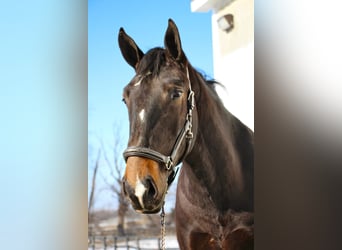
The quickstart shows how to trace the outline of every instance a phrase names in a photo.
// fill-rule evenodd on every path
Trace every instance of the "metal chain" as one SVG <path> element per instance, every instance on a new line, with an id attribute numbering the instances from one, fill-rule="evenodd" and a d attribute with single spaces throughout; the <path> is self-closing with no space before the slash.
<path id="1" fill-rule="evenodd" d="M 161 214 L 160 213 L 161 219 L 161 250 L 165 250 L 165 230 L 166 232 L 165 227 L 165 215 L 164 206 L 165 202 L 162 207 Z"/>

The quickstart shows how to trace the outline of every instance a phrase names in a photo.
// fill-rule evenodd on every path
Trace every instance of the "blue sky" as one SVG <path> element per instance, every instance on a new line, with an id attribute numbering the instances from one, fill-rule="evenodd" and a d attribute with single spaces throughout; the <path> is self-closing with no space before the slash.
<path id="1" fill-rule="evenodd" d="M 192 65 L 212 77 L 213 73 L 211 24 L 211 13 L 192 13 L 190 7 L 190 1 L 158 1 L 154 0 L 146 1 L 135 1 L 89 0 L 88 5 L 88 135 L 88 146 L 89 154 L 88 159 L 89 169 L 93 169 L 94 161 L 99 145 L 99 137 L 103 140 L 109 154 L 110 154 L 113 137 L 113 125 L 120 128 L 120 134 L 124 148 L 128 139 L 128 119 L 126 107 L 122 102 L 122 89 L 134 75 L 134 71 L 124 60 L 119 49 L 117 39 L 119 28 L 123 27 L 127 33 L 134 39 L 137 44 L 144 52 L 156 46 L 163 46 L 164 36 L 169 18 L 173 19 L 178 27 L 181 37 L 183 49 Z M 103 200 L 98 202 L 97 206 L 112 204 L 110 197 L 103 188 L 99 195 Z M 101 186 L 101 177 L 99 177 L 99 186 Z M 104 171 L 101 175 L 107 175 Z"/>

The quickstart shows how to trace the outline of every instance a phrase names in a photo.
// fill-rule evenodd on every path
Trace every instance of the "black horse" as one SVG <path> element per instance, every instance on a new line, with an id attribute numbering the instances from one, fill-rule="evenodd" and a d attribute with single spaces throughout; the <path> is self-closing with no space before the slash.
<path id="1" fill-rule="evenodd" d="M 178 30 L 173 21 L 169 20 L 164 42 L 165 48 L 154 48 L 144 54 L 130 36 L 121 28 L 119 32 L 119 44 L 123 57 L 135 70 L 136 74 L 124 89 L 123 99 L 129 111 L 130 131 L 128 146 L 124 153 L 126 168 L 123 180 L 123 191 L 130 200 L 134 209 L 143 213 L 158 213 L 163 205 L 165 195 L 177 172 L 177 165 L 182 163 L 177 189 L 176 206 L 176 223 L 177 237 L 181 249 L 253 249 L 254 239 L 253 192 L 253 166 L 254 148 L 253 132 L 226 110 L 215 91 L 212 82 L 207 82 L 189 63 L 183 51 Z"/>

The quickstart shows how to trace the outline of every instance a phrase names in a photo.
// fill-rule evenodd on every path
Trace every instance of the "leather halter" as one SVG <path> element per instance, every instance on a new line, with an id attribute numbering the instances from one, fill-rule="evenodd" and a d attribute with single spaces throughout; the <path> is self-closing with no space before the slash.
<path id="1" fill-rule="evenodd" d="M 179 134 L 171 152 L 168 156 L 162 154 L 152 149 L 144 147 L 132 146 L 127 148 L 123 153 L 125 161 L 131 156 L 138 156 L 147 158 L 158 162 L 164 164 L 166 171 L 173 171 L 173 174 L 170 175 L 168 181 L 168 185 L 170 185 L 174 179 L 178 171 L 174 169 L 185 157 L 189 153 L 191 149 L 191 143 L 193 138 L 192 127 L 192 112 L 195 106 L 195 100 L 194 93 L 191 88 L 191 84 L 189 76 L 188 69 L 187 70 L 187 77 L 189 84 L 189 91 L 187 99 L 187 111 L 185 124 Z M 185 139 L 186 145 L 185 150 L 182 156 L 180 158 L 180 148 Z M 173 161 L 178 158 L 178 163 Z"/>

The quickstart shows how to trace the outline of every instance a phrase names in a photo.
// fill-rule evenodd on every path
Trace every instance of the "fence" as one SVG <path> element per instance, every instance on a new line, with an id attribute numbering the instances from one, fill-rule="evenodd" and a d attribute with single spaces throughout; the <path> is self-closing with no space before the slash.
<path id="1" fill-rule="evenodd" d="M 132 249 L 139 250 L 157 250 L 161 249 L 161 238 L 149 238 L 129 237 L 107 236 L 94 235 L 88 237 L 88 250 L 98 250 L 102 249 L 105 250 L 128 250 Z M 178 243 L 175 236 L 165 236 L 166 248 L 168 250 L 179 250 Z"/>

